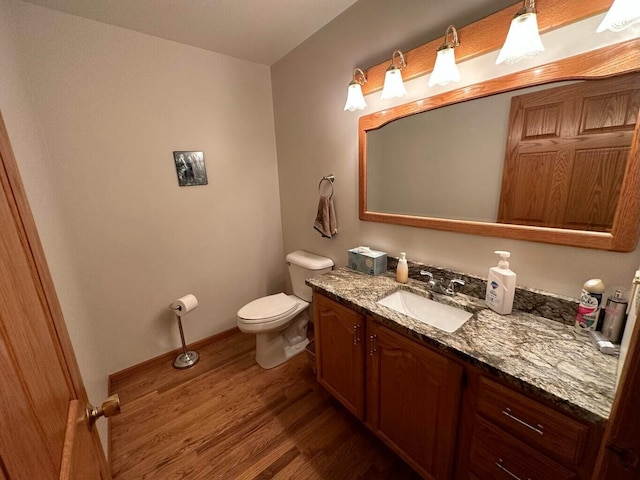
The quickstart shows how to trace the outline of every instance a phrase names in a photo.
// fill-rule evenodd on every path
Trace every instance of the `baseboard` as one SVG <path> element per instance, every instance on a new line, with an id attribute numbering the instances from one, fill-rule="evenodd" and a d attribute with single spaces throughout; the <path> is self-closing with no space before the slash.
<path id="1" fill-rule="evenodd" d="M 127 368 L 109 375 L 108 380 L 109 395 L 111 395 L 111 385 L 129 377 L 140 373 L 148 369 L 173 359 L 182 352 L 182 348 L 178 348 L 153 358 Z M 218 333 L 206 338 L 199 340 L 187 346 L 189 350 L 198 350 L 210 344 L 230 336 L 239 332 L 238 326 Z"/>

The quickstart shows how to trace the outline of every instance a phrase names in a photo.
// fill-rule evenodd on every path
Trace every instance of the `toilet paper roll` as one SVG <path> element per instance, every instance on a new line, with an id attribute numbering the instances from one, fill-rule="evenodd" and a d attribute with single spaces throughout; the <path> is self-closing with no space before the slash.
<path id="1" fill-rule="evenodd" d="M 198 301 L 196 297 L 192 294 L 188 294 L 184 296 L 177 299 L 171 303 L 170 308 L 172 308 L 178 316 L 184 316 L 192 311 L 198 307 Z"/>

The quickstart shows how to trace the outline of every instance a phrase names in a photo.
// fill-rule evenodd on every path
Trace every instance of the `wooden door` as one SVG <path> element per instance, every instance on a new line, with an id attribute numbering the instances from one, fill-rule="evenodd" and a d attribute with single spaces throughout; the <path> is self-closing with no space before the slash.
<path id="1" fill-rule="evenodd" d="M 15 480 L 77 479 L 81 480 L 106 479 L 110 477 L 104 456 L 96 431 L 89 431 L 85 418 L 86 394 L 34 223 L 26 198 L 4 124 L 0 116 L 0 232 L 0 478 Z"/>
<path id="2" fill-rule="evenodd" d="M 509 128 L 498 217 L 498 222 L 580 230 L 611 231 L 630 154 L 634 131 L 640 107 L 640 75 L 635 73 L 615 78 L 583 82 L 513 97 L 509 120 Z"/>
<path id="3" fill-rule="evenodd" d="M 314 294 L 314 326 L 316 330 L 316 348 L 317 380 L 348 409 L 361 420 L 364 420 L 364 317 L 348 308 L 319 294 Z"/>
<path id="4" fill-rule="evenodd" d="M 430 349 L 368 319 L 367 324 L 367 335 L 371 341 L 371 350 L 367 356 L 367 382 L 366 386 L 367 424 L 376 434 L 425 478 L 441 480 L 451 478 L 453 465 L 459 407 L 461 395 L 462 367 Z"/>

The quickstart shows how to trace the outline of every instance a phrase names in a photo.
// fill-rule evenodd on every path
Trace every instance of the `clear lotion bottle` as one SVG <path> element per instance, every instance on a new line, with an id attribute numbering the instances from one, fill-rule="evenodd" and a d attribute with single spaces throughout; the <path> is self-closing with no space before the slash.
<path id="1" fill-rule="evenodd" d="M 510 256 L 510 252 L 504 251 L 495 251 L 494 253 L 501 256 L 498 266 L 490 268 L 488 277 L 486 295 L 486 303 L 491 309 L 500 314 L 510 314 L 512 310 L 516 284 L 516 274 L 509 269 L 509 264 L 508 259 Z"/>

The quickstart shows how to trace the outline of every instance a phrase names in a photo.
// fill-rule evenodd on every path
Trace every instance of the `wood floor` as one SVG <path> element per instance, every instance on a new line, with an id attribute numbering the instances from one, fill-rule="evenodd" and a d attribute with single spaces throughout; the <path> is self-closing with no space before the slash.
<path id="1" fill-rule="evenodd" d="M 200 350 L 201 361 L 192 369 L 179 371 L 172 368 L 171 362 L 113 383 L 110 393 L 120 393 L 122 413 L 110 419 L 112 468 L 114 479 L 305 479 L 339 480 L 344 479 L 419 479 L 418 475 L 384 445 L 336 401 L 316 382 L 305 353 L 272 370 L 263 370 L 255 362 L 255 337 L 238 332 Z"/>

